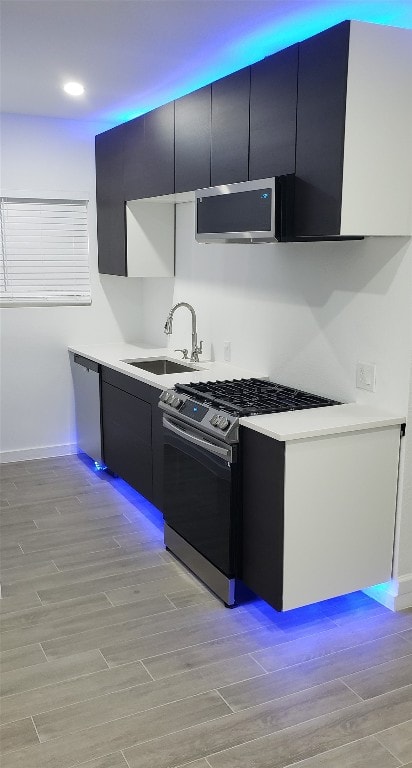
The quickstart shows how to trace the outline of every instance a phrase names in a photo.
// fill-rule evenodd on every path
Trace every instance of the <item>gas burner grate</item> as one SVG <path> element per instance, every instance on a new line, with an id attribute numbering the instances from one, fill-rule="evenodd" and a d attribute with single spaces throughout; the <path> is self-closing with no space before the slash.
<path id="1" fill-rule="evenodd" d="M 263 414 L 320 407 L 341 404 L 336 401 L 317 395 L 285 386 L 266 380 L 252 378 L 206 382 L 194 382 L 187 384 L 179 384 L 175 386 L 176 391 L 186 393 L 198 400 L 212 405 L 234 415 L 241 416 Z"/>

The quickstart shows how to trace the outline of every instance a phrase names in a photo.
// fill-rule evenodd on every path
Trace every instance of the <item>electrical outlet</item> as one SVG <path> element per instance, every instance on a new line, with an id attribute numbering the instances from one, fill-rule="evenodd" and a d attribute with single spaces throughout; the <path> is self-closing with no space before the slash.
<path id="1" fill-rule="evenodd" d="M 231 342 L 226 340 L 223 344 L 223 353 L 224 359 L 227 363 L 231 361 Z"/>
<path id="2" fill-rule="evenodd" d="M 376 387 L 376 365 L 372 363 L 362 363 L 358 362 L 356 366 L 356 386 L 357 388 L 369 391 L 374 392 Z"/>

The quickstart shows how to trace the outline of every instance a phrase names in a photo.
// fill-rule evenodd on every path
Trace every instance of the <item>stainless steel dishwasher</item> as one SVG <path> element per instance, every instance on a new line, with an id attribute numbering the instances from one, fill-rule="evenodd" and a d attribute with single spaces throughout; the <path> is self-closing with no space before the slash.
<path id="1" fill-rule="evenodd" d="M 86 454 L 99 464 L 103 464 L 102 451 L 101 424 L 100 389 L 100 369 L 99 364 L 75 353 L 71 353 L 70 357 L 74 387 L 77 443 L 78 449 Z"/>

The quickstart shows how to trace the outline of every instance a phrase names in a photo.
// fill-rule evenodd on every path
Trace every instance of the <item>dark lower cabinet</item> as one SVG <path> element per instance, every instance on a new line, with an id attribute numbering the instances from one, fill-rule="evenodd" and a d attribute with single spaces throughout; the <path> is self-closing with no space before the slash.
<path id="1" fill-rule="evenodd" d="M 244 181 L 248 179 L 249 123 L 250 66 L 212 83 L 211 149 L 211 186 Z"/>
<path id="2" fill-rule="evenodd" d="M 294 173 L 295 169 L 296 119 L 298 72 L 298 45 L 295 45 L 266 58 L 251 66 L 250 113 L 249 179 L 252 180 Z"/>
<path id="3" fill-rule="evenodd" d="M 158 407 L 159 389 L 103 366 L 102 371 L 101 396 L 103 445 L 103 457 L 108 469 L 118 475 L 161 510 L 162 504 L 163 459 L 161 411 Z"/>
<path id="4" fill-rule="evenodd" d="M 163 511 L 164 507 L 163 498 L 163 467 L 164 463 L 163 454 L 163 413 L 160 409 L 157 404 L 160 391 L 156 389 L 156 393 L 154 395 L 156 399 L 152 406 L 152 478 L 153 482 L 152 495 L 152 503 L 159 509 Z"/>
<path id="5" fill-rule="evenodd" d="M 284 498 L 285 460 L 285 444 L 248 429 L 242 428 L 242 474 L 243 496 L 242 555 L 242 581 L 250 589 L 278 610 L 282 610 L 283 606 Z"/>
<path id="6" fill-rule="evenodd" d="M 104 382 L 102 389 L 103 419 L 104 453 L 105 462 L 111 471 L 116 473 L 148 499 L 152 499 L 152 468 L 151 445 L 151 405 L 123 391 Z"/>

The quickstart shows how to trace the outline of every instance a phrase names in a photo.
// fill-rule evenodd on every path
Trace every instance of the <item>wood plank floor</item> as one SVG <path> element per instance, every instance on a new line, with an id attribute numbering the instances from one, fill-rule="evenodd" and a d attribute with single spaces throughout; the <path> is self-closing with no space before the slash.
<path id="1" fill-rule="evenodd" d="M 161 518 L 158 511 L 120 480 L 93 471 L 90 464 L 75 456 L 4 465 L 1 469 L 1 688 L 1 768 L 179 768 L 285 768 L 381 768 L 412 767 L 412 610 L 395 614 L 359 593 L 279 615 L 260 600 L 229 611 L 163 549 Z"/>

